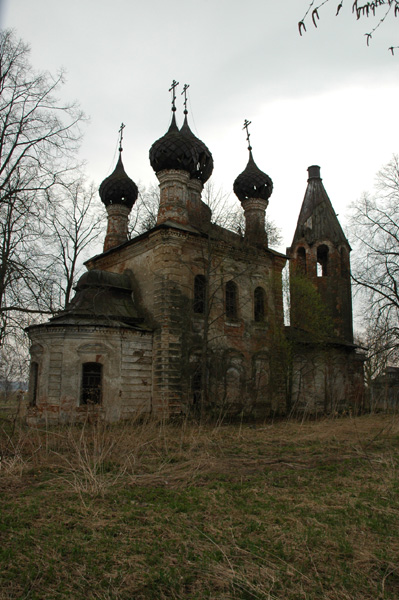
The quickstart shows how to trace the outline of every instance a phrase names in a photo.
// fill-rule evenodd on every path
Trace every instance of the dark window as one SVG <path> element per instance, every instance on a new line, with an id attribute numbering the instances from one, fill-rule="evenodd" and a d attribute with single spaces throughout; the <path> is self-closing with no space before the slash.
<path id="1" fill-rule="evenodd" d="M 101 401 L 102 373 L 102 364 L 89 362 L 82 365 L 82 380 L 81 399 L 80 403 L 83 405 L 92 404 L 99 404 Z"/>
<path id="2" fill-rule="evenodd" d="M 206 280 L 204 275 L 197 275 L 194 280 L 194 295 L 193 308 L 194 312 L 200 314 L 205 314 L 206 286 Z"/>
<path id="3" fill-rule="evenodd" d="M 230 319 L 237 319 L 238 313 L 238 298 L 237 285 L 233 281 L 229 281 L 226 285 L 225 292 L 225 307 L 226 317 Z"/>
<path id="4" fill-rule="evenodd" d="M 306 251 L 304 247 L 299 247 L 297 251 L 297 264 L 298 270 L 304 274 L 306 274 L 307 270 L 306 257 Z"/>
<path id="5" fill-rule="evenodd" d="M 191 388 L 192 386 L 192 394 L 193 404 L 197 406 L 201 404 L 202 382 L 202 376 L 199 364 L 197 369 L 194 373 L 192 377 Z"/>
<path id="6" fill-rule="evenodd" d="M 256 322 L 260 322 L 264 321 L 265 317 L 265 292 L 263 288 L 257 287 L 254 292 L 254 318 Z"/>
<path id="7" fill-rule="evenodd" d="M 323 276 L 323 277 L 328 275 L 328 256 L 329 250 L 326 245 L 322 245 L 317 248 L 317 276 Z"/>
<path id="8" fill-rule="evenodd" d="M 31 363 L 30 372 L 30 381 L 31 397 L 30 402 L 31 406 L 36 406 L 37 400 L 38 377 L 38 364 L 37 362 L 33 362 Z"/>

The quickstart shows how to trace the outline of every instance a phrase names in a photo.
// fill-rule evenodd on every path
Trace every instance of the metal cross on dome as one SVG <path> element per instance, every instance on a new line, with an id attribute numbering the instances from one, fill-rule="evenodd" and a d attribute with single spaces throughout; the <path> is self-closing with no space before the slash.
<path id="1" fill-rule="evenodd" d="M 123 134 L 123 129 L 125 128 L 125 124 L 122 122 L 120 127 L 119 130 L 119 152 L 121 153 L 123 150 L 122 146 Z"/>
<path id="2" fill-rule="evenodd" d="M 184 114 L 188 114 L 187 107 L 187 89 L 190 87 L 189 84 L 184 84 L 183 90 L 181 93 L 182 96 L 184 93 Z"/>
<path id="3" fill-rule="evenodd" d="M 250 152 L 252 149 L 252 148 L 250 144 L 250 134 L 248 128 L 251 123 L 251 121 L 249 121 L 246 119 L 245 118 L 243 129 L 245 129 L 247 134 L 248 149 Z"/>
<path id="4" fill-rule="evenodd" d="M 169 92 L 172 92 L 172 111 L 174 112 L 176 111 L 175 100 L 176 100 L 175 89 L 179 84 L 180 83 L 175 80 L 174 79 L 170 88 L 169 87 Z"/>

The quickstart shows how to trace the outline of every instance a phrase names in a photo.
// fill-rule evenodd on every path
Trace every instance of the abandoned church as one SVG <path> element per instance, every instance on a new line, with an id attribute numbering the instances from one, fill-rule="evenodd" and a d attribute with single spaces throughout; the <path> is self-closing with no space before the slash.
<path id="1" fill-rule="evenodd" d="M 160 201 L 156 227 L 128 240 L 128 217 L 138 195 L 137 187 L 124 170 L 121 147 L 115 171 L 100 184 L 99 192 L 109 217 L 103 252 L 86 262 L 87 272 L 78 280 L 75 296 L 65 310 L 44 323 L 28 327 L 31 346 L 28 423 L 83 421 L 89 412 L 111 422 L 147 413 L 162 417 L 205 410 L 226 414 L 263 416 L 283 414 L 293 411 L 316 413 L 344 410 L 363 401 L 363 361 L 353 342 L 349 246 L 321 180 L 319 166 L 308 168 L 308 183 L 291 247 L 283 254 L 269 248 L 264 219 L 273 187 L 271 178 L 255 165 L 248 133 L 249 161 L 232 186 L 243 207 L 246 231 L 240 235 L 212 223 L 211 209 L 202 201 L 202 191 L 213 170 L 213 158 L 207 146 L 193 134 L 189 126 L 186 105 L 183 125 L 178 129 L 175 116 L 175 97 L 173 92 L 171 124 L 166 134 L 155 142 L 150 149 L 150 162 L 159 181 Z M 290 268 L 290 326 L 284 324 L 282 271 L 288 260 Z"/>

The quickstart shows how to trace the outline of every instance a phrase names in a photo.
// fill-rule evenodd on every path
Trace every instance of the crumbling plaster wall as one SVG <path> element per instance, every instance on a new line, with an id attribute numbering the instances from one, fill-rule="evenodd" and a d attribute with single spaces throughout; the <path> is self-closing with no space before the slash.
<path id="1" fill-rule="evenodd" d="M 27 419 L 29 423 L 83 421 L 90 415 L 97 415 L 110 422 L 125 418 L 133 413 L 151 412 L 152 380 L 152 338 L 150 334 L 132 330 L 102 327 L 78 326 L 57 327 L 49 325 L 30 329 L 30 335 L 32 343 L 31 352 L 32 360 L 38 364 L 38 373 L 35 405 L 29 408 Z M 82 365 L 87 362 L 95 362 L 103 364 L 101 405 L 80 405 L 80 397 L 82 378 Z M 29 396 L 33 399 L 33 389 Z"/>

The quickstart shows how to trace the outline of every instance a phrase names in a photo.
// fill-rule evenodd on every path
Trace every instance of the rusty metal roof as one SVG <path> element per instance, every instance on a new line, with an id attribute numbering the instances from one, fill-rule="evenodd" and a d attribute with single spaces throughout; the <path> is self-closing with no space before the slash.
<path id="1" fill-rule="evenodd" d="M 72 323 L 80 323 L 82 319 L 93 322 L 109 322 L 130 325 L 138 324 L 142 321 L 133 300 L 131 283 L 128 276 L 95 269 L 87 272 L 79 279 L 76 288 L 76 294 L 65 310 L 58 314 L 50 320 L 51 324 Z"/>

